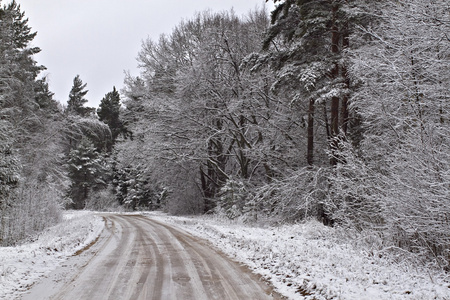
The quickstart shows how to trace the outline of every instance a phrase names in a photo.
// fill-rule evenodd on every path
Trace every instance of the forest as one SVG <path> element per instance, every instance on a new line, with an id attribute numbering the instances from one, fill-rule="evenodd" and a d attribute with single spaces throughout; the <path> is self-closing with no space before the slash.
<path id="1" fill-rule="evenodd" d="M 376 236 L 384 248 L 413 254 L 426 262 L 450 271 L 450 5 L 444 0 L 273 0 L 276 9 L 269 13 L 262 7 L 240 17 L 232 11 L 199 12 L 156 40 L 144 40 L 137 58 L 141 73 L 137 76 L 126 74 L 123 90 L 113 89 L 102 98 L 99 108 L 87 107 L 87 85 L 76 75 L 66 104 L 54 99 L 46 78 L 40 75 L 45 68 L 33 58 L 41 49 L 29 46 L 36 36 L 16 1 L 0 6 L 0 246 L 14 245 L 59 222 L 64 209 L 106 210 L 111 211 L 161 210 L 174 215 L 213 214 L 253 224 L 292 224 L 315 218 L 328 226 L 336 226 Z"/>

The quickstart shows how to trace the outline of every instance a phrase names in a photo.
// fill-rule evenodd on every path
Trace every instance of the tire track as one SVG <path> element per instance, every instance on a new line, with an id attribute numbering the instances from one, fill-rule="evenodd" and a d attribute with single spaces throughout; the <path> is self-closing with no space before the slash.
<path id="1" fill-rule="evenodd" d="M 116 225 L 113 221 L 108 219 L 104 217 L 105 224 L 105 228 L 100 235 L 97 241 L 97 248 L 93 252 L 92 256 L 82 265 L 79 268 L 78 272 L 70 278 L 68 282 L 64 284 L 56 294 L 47 298 L 40 298 L 45 299 L 57 300 L 64 299 L 64 294 L 68 291 L 73 288 L 75 282 L 79 280 L 84 271 L 90 264 L 93 261 L 98 257 L 99 253 L 103 253 L 105 249 L 116 236 Z M 77 257 L 83 252 L 76 254 Z M 30 299 L 40 299 L 31 297 Z"/>
<path id="2" fill-rule="evenodd" d="M 187 300 L 232 300 L 243 299 L 250 300 L 281 299 L 281 297 L 270 296 L 273 290 L 244 267 L 235 262 L 231 261 L 222 254 L 214 250 L 203 241 L 175 228 L 139 215 L 116 215 L 104 214 L 106 225 L 97 243 L 91 247 L 92 255 L 81 268 L 78 268 L 62 287 L 53 288 L 53 295 L 47 296 L 31 293 L 29 299 L 100 300 L 145 300 L 149 299 L 156 300 L 182 299 Z M 81 255 L 89 255 L 85 252 Z"/>
<path id="3" fill-rule="evenodd" d="M 194 290 L 198 289 L 200 293 L 194 299 L 275 299 L 268 294 L 274 294 L 273 289 L 264 283 L 247 269 L 237 263 L 231 261 L 223 255 L 213 250 L 202 241 L 172 227 L 141 216 L 136 216 L 135 218 L 153 228 L 161 240 L 165 240 L 170 243 L 178 243 L 178 248 L 182 254 L 183 263 L 188 267 L 189 275 L 193 278 L 198 278 L 198 280 L 191 283 Z"/>
<path id="4" fill-rule="evenodd" d="M 170 277 L 169 275 L 170 286 L 174 288 L 174 292 L 176 295 L 176 299 L 187 299 L 191 298 L 200 300 L 204 299 L 208 299 L 202 281 L 199 276 L 197 269 L 184 248 L 174 236 L 165 227 L 157 226 L 151 222 L 147 222 L 148 219 L 141 217 L 136 217 L 136 219 L 139 223 L 144 224 L 148 231 L 150 238 L 161 241 L 159 244 L 160 252 L 168 254 L 170 269 Z"/>
<path id="5" fill-rule="evenodd" d="M 131 252 L 132 242 L 132 237 L 127 229 L 126 223 L 120 218 L 112 216 L 106 218 L 114 224 L 114 229 L 109 239 L 104 243 L 94 259 L 91 260 L 87 266 L 76 275 L 76 279 L 71 282 L 66 288 L 62 290 L 58 297 L 50 299 L 71 299 L 76 295 L 78 299 L 108 299 L 112 288 L 117 282 L 121 271 L 128 260 L 119 258 L 127 258 Z"/>
<path id="6" fill-rule="evenodd" d="M 144 267 L 140 274 L 136 288 L 129 298 L 130 299 L 161 299 L 164 280 L 164 260 L 157 258 L 163 255 L 159 250 L 155 241 L 146 231 L 143 227 L 138 224 L 135 224 L 136 228 L 138 229 L 142 236 L 141 244 L 143 248 L 142 251 L 142 255 L 140 258 L 140 264 Z"/>

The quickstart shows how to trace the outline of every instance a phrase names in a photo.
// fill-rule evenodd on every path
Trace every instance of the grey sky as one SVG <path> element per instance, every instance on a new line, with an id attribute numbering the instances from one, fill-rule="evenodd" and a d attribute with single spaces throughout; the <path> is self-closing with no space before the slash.
<path id="1" fill-rule="evenodd" d="M 251 10 L 264 5 L 265 0 L 17 0 L 29 21 L 30 27 L 39 33 L 32 44 L 41 48 L 42 52 L 35 57 L 38 62 L 48 68 L 43 74 L 48 74 L 51 89 L 54 93 L 57 100 L 65 105 L 75 76 L 79 74 L 84 83 L 87 83 L 89 106 L 96 107 L 107 92 L 111 91 L 113 86 L 120 90 L 123 86 L 124 71 L 129 71 L 134 75 L 138 75 L 136 58 L 141 46 L 141 42 L 147 38 L 157 39 L 161 33 L 170 33 L 175 26 L 183 19 L 189 19 L 197 12 L 206 10 L 219 11 L 234 9 L 238 15 L 244 15 Z M 268 11 L 273 8 L 272 2 L 266 4 Z M 10 2 L 5 0 L 3 4 Z"/>

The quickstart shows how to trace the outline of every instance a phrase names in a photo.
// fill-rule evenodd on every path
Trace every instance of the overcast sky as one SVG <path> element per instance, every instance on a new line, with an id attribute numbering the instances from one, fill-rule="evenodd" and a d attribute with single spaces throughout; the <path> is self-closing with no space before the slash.
<path id="1" fill-rule="evenodd" d="M 179 24 L 182 19 L 189 19 L 197 12 L 206 10 L 219 11 L 234 9 L 237 15 L 244 15 L 251 10 L 264 5 L 265 0 L 17 0 L 25 14 L 29 19 L 29 25 L 39 33 L 32 44 L 41 48 L 42 52 L 35 57 L 38 63 L 47 67 L 43 74 L 48 76 L 51 90 L 55 93 L 55 99 L 65 104 L 75 76 L 79 74 L 84 83 L 87 83 L 89 106 L 97 107 L 104 95 L 112 90 L 113 85 L 119 90 L 123 87 L 124 71 L 130 71 L 132 75 L 139 75 L 136 58 L 141 46 L 141 42 L 148 37 L 157 40 L 160 34 L 165 33 L 170 34 L 173 28 Z M 273 8 L 272 1 L 265 5 L 269 11 Z M 2 1 L 4 5 L 10 1 Z"/>

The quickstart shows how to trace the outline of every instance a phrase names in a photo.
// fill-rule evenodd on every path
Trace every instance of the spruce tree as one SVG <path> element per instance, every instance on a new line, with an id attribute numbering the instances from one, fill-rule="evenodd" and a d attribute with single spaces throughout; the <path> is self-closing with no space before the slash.
<path id="1" fill-rule="evenodd" d="M 97 111 L 98 119 L 108 125 L 111 131 L 113 145 L 121 132 L 126 138 L 127 134 L 127 131 L 123 123 L 120 119 L 120 95 L 114 86 L 113 91 L 106 94 L 102 100 Z"/>
<path id="2" fill-rule="evenodd" d="M 73 200 L 73 209 L 84 209 L 87 200 L 93 190 L 96 190 L 106 186 L 106 183 L 104 179 L 107 173 L 103 157 L 96 149 L 93 143 L 87 138 L 83 138 L 77 148 L 72 150 L 69 155 L 68 165 L 69 177 L 71 180 L 71 184 L 69 190 L 69 197 Z"/>

